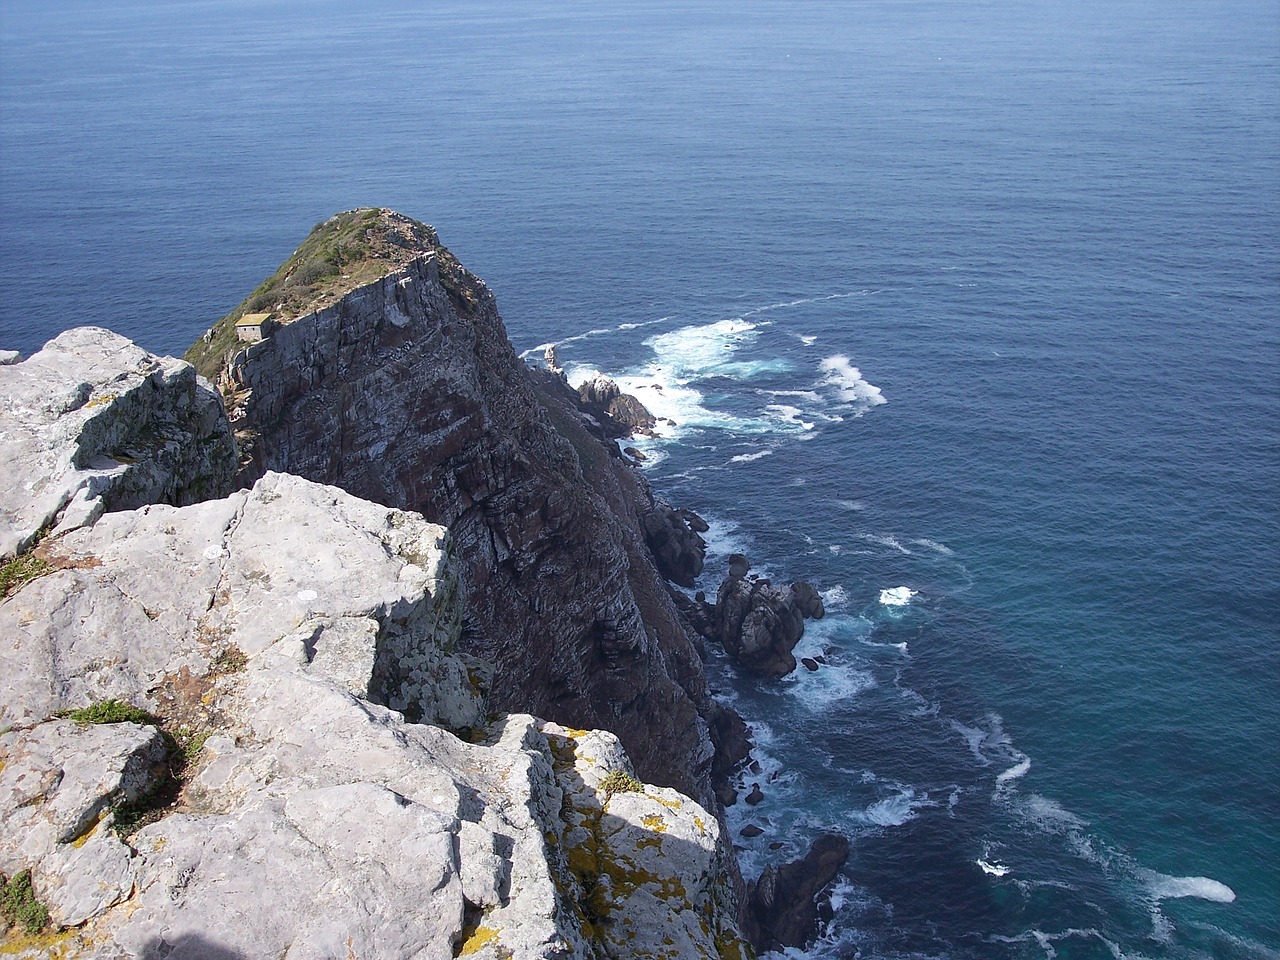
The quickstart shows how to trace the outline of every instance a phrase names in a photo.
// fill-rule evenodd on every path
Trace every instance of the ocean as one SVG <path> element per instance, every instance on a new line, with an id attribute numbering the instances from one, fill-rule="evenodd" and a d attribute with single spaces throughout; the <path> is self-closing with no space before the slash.
<path id="1" fill-rule="evenodd" d="M 514 344 L 533 359 L 552 341 L 573 378 L 609 373 L 673 423 L 643 447 L 654 489 L 710 521 L 709 593 L 737 550 L 769 578 L 811 581 L 826 597 L 827 617 L 810 623 L 798 653 L 823 661 L 779 682 L 752 681 L 712 654 L 711 682 L 753 725 L 763 803 L 729 811 L 748 876 L 830 829 L 852 840 L 829 932 L 804 958 L 1278 958 L 1280 947 L 1280 10 L 1273 0 L 920 2 L 529 3 L 59 2 L 8 0 L 0 9 L 0 347 L 29 352 L 71 325 L 106 325 L 157 351 L 178 354 L 276 267 L 320 219 L 357 205 L 385 205 L 436 225 L 444 242 L 494 290 Z"/>

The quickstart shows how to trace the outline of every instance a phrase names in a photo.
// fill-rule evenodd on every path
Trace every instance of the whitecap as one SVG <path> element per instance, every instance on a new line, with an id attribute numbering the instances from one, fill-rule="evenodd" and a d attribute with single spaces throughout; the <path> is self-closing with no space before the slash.
<path id="1" fill-rule="evenodd" d="M 1021 758 L 1015 765 L 1001 772 L 996 778 L 997 790 L 1004 788 L 1007 784 L 1024 776 L 1029 770 L 1031 766 L 1031 759 L 1025 755 L 1020 754 Z"/>
<path id="2" fill-rule="evenodd" d="M 812 346 L 818 338 L 814 335 L 798 335 L 798 337 L 805 346 Z"/>
<path id="3" fill-rule="evenodd" d="M 876 801 L 859 814 L 866 822 L 883 827 L 901 826 L 915 818 L 919 809 L 937 805 L 926 796 L 917 798 L 913 789 L 906 786 L 898 794 Z"/>
<path id="4" fill-rule="evenodd" d="M 1002 877 L 1007 875 L 1010 871 L 1009 867 L 998 862 L 991 862 L 980 858 L 974 862 L 987 874 L 996 877 Z"/>
<path id="5" fill-rule="evenodd" d="M 879 595 L 879 601 L 882 605 L 892 607 L 900 607 L 908 605 L 917 592 L 905 586 L 882 589 Z"/>
<path id="6" fill-rule="evenodd" d="M 879 544 L 896 550 L 905 555 L 911 556 L 914 553 L 909 549 L 905 547 L 894 537 L 890 535 L 861 534 L 860 539 L 870 542 Z"/>
<path id="7" fill-rule="evenodd" d="M 824 376 L 819 385 L 832 389 L 838 400 L 864 410 L 887 402 L 880 389 L 864 379 L 859 369 L 851 364 L 847 356 L 838 353 L 823 360 L 819 366 Z"/>
<path id="8" fill-rule="evenodd" d="M 1177 898 L 1198 898 L 1223 903 L 1232 903 L 1236 898 L 1236 894 L 1229 886 L 1207 877 L 1197 876 L 1176 877 L 1144 870 L 1142 875 L 1153 897 L 1158 900 Z"/>
<path id="9" fill-rule="evenodd" d="M 780 404 L 770 404 L 764 408 L 766 414 L 783 423 L 808 431 L 814 429 L 814 422 L 802 419 L 803 411 L 799 408 L 793 406 Z"/>
<path id="10" fill-rule="evenodd" d="M 772 450 L 767 449 L 748 454 L 742 454 L 732 457 L 729 462 L 732 463 L 740 463 L 751 462 L 772 455 Z"/>
<path id="11" fill-rule="evenodd" d="M 922 538 L 909 541 L 913 544 L 924 547 L 935 552 L 946 556 L 950 556 L 954 555 L 954 551 L 944 544 L 927 538 Z"/>
<path id="12" fill-rule="evenodd" d="M 824 606 L 829 610 L 839 608 L 847 605 L 848 599 L 847 594 L 842 585 L 835 585 L 830 587 L 824 587 L 818 591 L 823 598 Z"/>

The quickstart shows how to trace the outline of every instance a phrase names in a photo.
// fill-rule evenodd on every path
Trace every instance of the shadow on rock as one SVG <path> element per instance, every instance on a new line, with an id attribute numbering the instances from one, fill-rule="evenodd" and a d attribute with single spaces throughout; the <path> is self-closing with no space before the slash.
<path id="1" fill-rule="evenodd" d="M 198 934 L 184 934 L 171 941 L 164 937 L 149 941 L 138 955 L 138 960 L 248 960 L 244 954 L 216 943 Z"/>

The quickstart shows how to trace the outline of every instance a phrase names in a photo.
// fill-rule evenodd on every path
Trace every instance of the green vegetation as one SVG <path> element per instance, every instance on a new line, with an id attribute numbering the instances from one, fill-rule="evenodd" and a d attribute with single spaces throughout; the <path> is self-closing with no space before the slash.
<path id="1" fill-rule="evenodd" d="M 381 208 L 363 208 L 342 213 L 317 224 L 300 247 L 238 306 L 214 325 L 207 340 L 201 338 L 184 356 L 202 375 L 215 380 L 237 340 L 235 322 L 248 313 L 270 313 L 275 321 L 285 323 L 337 301 L 348 292 L 378 279 L 429 249 L 438 251 L 441 279 L 455 304 L 473 309 L 479 297 L 458 262 L 441 247 L 432 228 Z"/>
<path id="2" fill-rule="evenodd" d="M 228 646 L 219 652 L 212 660 L 210 666 L 210 674 L 217 676 L 240 672 L 248 664 L 248 658 L 238 647 Z"/>
<path id="3" fill-rule="evenodd" d="M 88 707 L 66 711 L 60 715 L 77 722 L 88 724 L 111 724 L 129 722 L 141 724 L 159 724 L 159 720 L 151 714 L 124 701 L 113 698 L 92 704 Z"/>
<path id="4" fill-rule="evenodd" d="M 27 583 L 54 570 L 48 562 L 28 552 L 6 562 L 0 569 L 0 599 L 6 599 Z"/>
<path id="5" fill-rule="evenodd" d="M 31 880 L 30 870 L 24 870 L 4 882 L 0 890 L 0 913 L 9 927 L 21 927 L 29 936 L 38 933 L 49 923 L 49 914 L 47 908 L 36 899 Z"/>
<path id="6" fill-rule="evenodd" d="M 607 807 L 612 796 L 618 793 L 631 792 L 644 792 L 644 784 L 635 777 L 623 771 L 613 770 L 602 779 L 599 786 L 599 792 L 604 795 L 603 807 Z"/>

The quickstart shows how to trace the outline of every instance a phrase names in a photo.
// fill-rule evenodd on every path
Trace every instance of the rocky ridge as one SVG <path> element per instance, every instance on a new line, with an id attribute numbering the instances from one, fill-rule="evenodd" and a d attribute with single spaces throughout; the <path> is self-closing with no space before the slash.
<path id="1" fill-rule="evenodd" d="M 685 795 L 638 782 L 616 736 L 563 727 L 523 714 L 491 716 L 486 699 L 489 669 L 460 651 L 464 610 L 450 533 L 420 517 L 299 478 L 267 472 L 250 489 L 185 507 L 154 505 L 103 514 L 90 524 L 48 536 L 34 550 L 43 566 L 0 605 L 0 874 L 28 873 L 57 933 L 5 943 L 14 955 L 108 958 L 533 957 L 745 956 L 736 921 L 735 877 L 715 815 Z M 81 349 L 100 344 L 127 358 L 113 334 L 82 332 Z"/>
<path id="2" fill-rule="evenodd" d="M 146 708 L 148 722 L 118 724 L 119 739 L 82 752 L 118 758 L 94 774 L 74 827 L 37 828 L 50 854 L 86 848 L 115 814 L 141 805 L 169 813 L 138 833 L 224 808 L 199 806 L 217 791 L 202 779 L 224 728 L 237 749 L 269 733 L 237 782 L 277 776 L 273 753 L 306 742 L 318 753 L 366 740 L 350 725 L 321 740 L 257 718 L 253 703 L 279 688 L 285 700 L 296 678 L 277 674 L 284 649 L 311 683 L 327 684 L 355 702 L 402 743 L 438 729 L 431 756 L 413 754 L 411 768 L 439 762 L 459 795 L 455 839 L 502 808 L 508 832 L 493 828 L 498 851 L 453 858 L 463 886 L 463 928 L 448 935 L 454 953 L 500 956 L 724 956 L 743 950 L 734 913 L 762 946 L 778 942 L 768 916 L 799 915 L 797 936 L 811 937 L 813 896 L 804 882 L 743 890 L 724 830 L 719 803 L 734 800 L 730 776 L 748 752 L 746 725 L 709 696 L 689 620 L 715 622 L 717 606 L 683 600 L 662 579 L 691 586 L 706 554 L 700 518 L 659 501 L 617 450 L 617 417 L 569 389 L 562 377 L 526 368 L 514 355 L 489 292 L 440 245 L 432 229 L 386 210 L 363 210 L 322 223 L 289 262 L 188 353 L 216 381 L 233 417 L 242 456 L 236 465 L 220 406 L 183 363 L 154 357 L 132 365 L 173 368 L 161 381 L 195 384 L 188 410 L 218 410 L 213 419 L 153 417 L 158 424 L 200 424 L 193 455 L 181 454 L 171 426 L 151 475 L 175 477 L 172 490 L 145 486 L 132 503 L 100 493 L 91 510 L 47 509 L 23 544 L 56 532 L 23 558 L 41 575 L 0 608 L 0 614 L 45 583 L 98 567 L 100 554 L 64 552 L 67 531 L 96 521 L 104 510 L 157 501 L 185 503 L 221 492 L 232 473 L 254 518 L 281 499 L 316 500 L 279 529 L 309 528 L 344 497 L 396 517 L 406 505 L 449 527 L 449 580 L 428 585 L 419 604 L 452 611 L 452 625 L 407 633 L 377 612 L 325 613 L 309 637 L 286 636 L 268 615 L 257 617 L 272 639 L 259 651 L 226 642 L 226 609 L 253 608 L 228 588 L 183 614 L 145 604 L 126 629 L 79 636 L 63 651 L 53 636 L 87 608 L 54 607 L 18 618 L 22 628 L 44 618 L 53 625 L 12 663 L 52 663 L 52 683 L 13 691 L 28 715 L 0 740 L 0 765 L 11 748 L 27 783 L 68 780 L 53 758 L 85 728 L 57 713 L 115 696 Z M 553 823 L 538 814 L 518 828 L 541 829 L 543 862 L 560 897 L 542 920 L 525 921 L 527 901 L 498 891 L 514 867 L 510 806 L 534 810 L 538 787 L 513 794 L 506 773 L 493 782 L 472 769 L 503 769 L 504 756 L 465 751 L 514 747 L 545 759 L 561 799 Z M 162 917 L 179 940 L 115 940 L 106 956 L 142 955 L 249 956 Z M 821 598 L 795 584 L 770 624 L 775 676 L 795 645 L 772 626 L 821 614 Z M 236 351 L 227 335 L 237 314 L 276 306 L 282 324 L 269 339 Z M 306 789 L 374 784 L 404 799 L 396 784 L 334 760 L 333 780 L 301 781 Z M 75 937 L 139 907 L 119 869 L 93 889 L 109 890 L 114 875 L 124 905 L 104 906 Z M 274 836 L 291 828 L 260 795 L 234 815 Z M 29 856 L 0 863 L 8 876 L 26 862 L 45 891 L 56 868 Z M 154 529 L 135 543 L 131 560 L 144 570 L 154 555 Z M 163 665 L 145 651 L 171 634 L 184 636 Z M 313 542 L 276 535 L 302 559 L 324 554 Z M 340 955 L 289 927 L 306 944 L 296 956 Z M 374 792 L 352 799 L 346 810 L 384 809 Z M 242 539 L 238 546 L 270 556 L 275 541 Z M 316 273 L 318 255 L 339 260 L 341 275 Z M 70 589 L 108 611 L 107 595 L 85 592 L 77 579 Z M 37 790 L 12 809 L 35 808 L 51 800 Z M 136 892 L 150 860 L 129 860 Z M 286 605 L 286 620 L 305 633 L 307 616 Z M 266 671 L 247 700 L 237 684 Z M 747 598 L 741 622 L 769 606 Z M 299 877 L 262 874 L 261 882 L 297 884 Z M 667 786 L 647 787 L 633 777 L 626 747 L 640 776 Z M 120 646 L 137 621 L 138 649 Z M 513 741 L 505 732 L 520 717 L 528 721 Z M 216 847 L 204 836 L 190 840 L 190 850 Z M 132 538 L 103 519 L 121 545 Z M 137 583 L 116 589 L 133 603 Z M 372 908 L 352 900 L 353 916 Z"/>
<path id="3" fill-rule="evenodd" d="M 461 647 L 495 665 L 494 706 L 532 712 L 569 726 L 609 728 L 620 736 L 641 775 L 714 806 L 712 732 L 723 710 L 708 693 L 694 639 L 682 622 L 650 557 L 644 520 L 660 508 L 642 477 L 600 442 L 570 389 L 558 378 L 533 372 L 515 355 L 488 287 L 461 267 L 429 227 L 388 211 L 352 211 L 328 222 L 339 233 L 360 224 L 367 249 L 397 251 L 383 275 L 281 326 L 272 336 L 211 364 L 205 340 L 188 355 L 216 378 L 241 445 L 240 485 L 250 485 L 268 469 L 295 474 L 389 506 L 413 510 L 450 529 L 461 561 L 460 580 L 467 611 Z M 269 310 L 257 293 L 222 324 L 252 304 Z"/>

